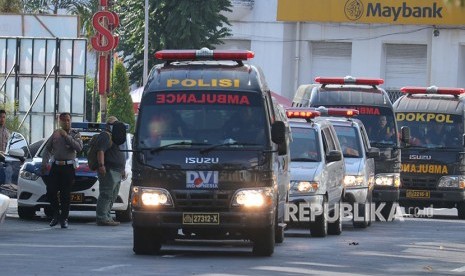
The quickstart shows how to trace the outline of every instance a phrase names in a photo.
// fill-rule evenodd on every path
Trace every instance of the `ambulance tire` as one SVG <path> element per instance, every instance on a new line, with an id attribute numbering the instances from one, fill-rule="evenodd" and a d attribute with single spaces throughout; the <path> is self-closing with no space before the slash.
<path id="1" fill-rule="evenodd" d="M 319 215 L 315 216 L 315 220 L 314 222 L 310 222 L 310 233 L 312 237 L 326 237 L 328 233 L 328 228 L 327 215 L 326 217 L 327 211 L 327 202 L 326 198 L 325 198 L 322 205 L 323 211 L 321 215 Z"/>
<path id="2" fill-rule="evenodd" d="M 284 232 L 285 228 L 278 225 L 284 223 L 284 218 L 283 216 L 280 220 L 279 215 L 278 207 L 276 208 L 275 230 L 275 243 L 279 244 L 284 242 Z"/>
<path id="3" fill-rule="evenodd" d="M 377 221 L 381 221 L 385 222 L 388 221 L 391 210 L 393 206 L 393 202 L 385 202 L 385 204 L 383 208 L 380 213 L 381 215 L 384 219 L 382 220 L 377 216 L 376 215 L 376 219 Z M 377 202 L 376 204 L 376 208 L 375 209 L 377 210 L 381 203 Z"/>
<path id="4" fill-rule="evenodd" d="M 342 232 L 342 200 L 340 200 L 334 207 L 334 208 L 331 212 L 330 218 L 334 218 L 336 216 L 337 216 L 336 220 L 333 222 L 328 223 L 328 234 L 333 235 L 340 235 Z"/>
<path id="5" fill-rule="evenodd" d="M 457 204 L 458 216 L 459 219 L 465 219 L 465 202 L 461 202 Z"/>
<path id="6" fill-rule="evenodd" d="M 160 251 L 161 247 L 161 240 L 162 232 L 156 229 L 152 228 L 133 227 L 133 250 L 136 255 L 151 255 L 156 254 Z"/>
<path id="7" fill-rule="evenodd" d="M 257 256 L 270 256 L 274 253 L 275 241 L 275 225 L 272 225 L 262 230 L 257 232 L 253 242 L 253 254 Z"/>
<path id="8" fill-rule="evenodd" d="M 355 221 L 355 219 L 353 220 L 353 224 L 354 228 L 366 228 L 369 226 L 370 216 L 370 206 L 365 203 L 353 203 L 355 204 L 353 205 L 358 204 L 358 218 L 363 219 L 363 221 Z"/>

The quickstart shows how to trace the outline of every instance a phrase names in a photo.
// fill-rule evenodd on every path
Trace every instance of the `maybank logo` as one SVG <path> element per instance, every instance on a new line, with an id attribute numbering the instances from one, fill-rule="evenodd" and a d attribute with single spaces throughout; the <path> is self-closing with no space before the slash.
<path id="1" fill-rule="evenodd" d="M 416 19 L 439 18 L 443 19 L 443 7 L 441 7 L 435 2 L 428 6 L 411 6 L 406 2 L 402 2 L 402 6 L 394 6 L 384 5 L 381 3 L 371 2 L 367 3 L 365 12 L 363 2 L 360 0 L 348 0 L 345 5 L 345 9 L 344 11 L 347 18 L 352 21 L 355 21 L 361 18 L 364 13 L 367 18 L 382 18 L 391 19 L 394 23 L 400 19 L 416 18 Z"/>
<path id="2" fill-rule="evenodd" d="M 354 21 L 358 20 L 362 16 L 364 12 L 364 8 L 363 3 L 359 0 L 348 0 L 345 5 L 345 14 L 348 19 L 352 21 Z"/>

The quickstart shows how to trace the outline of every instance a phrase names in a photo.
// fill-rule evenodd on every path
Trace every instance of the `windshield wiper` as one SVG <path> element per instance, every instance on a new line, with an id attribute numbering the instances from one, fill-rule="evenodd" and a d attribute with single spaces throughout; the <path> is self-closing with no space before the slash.
<path id="1" fill-rule="evenodd" d="M 197 143 L 185 141 L 179 141 L 181 142 L 177 142 L 170 144 L 165 145 L 155 148 L 151 149 L 150 151 L 151 153 L 155 153 L 165 149 L 173 146 L 184 145 L 208 145 L 205 143 Z"/>
<path id="2" fill-rule="evenodd" d="M 302 157 L 300 158 L 293 158 L 292 157 L 291 162 L 293 161 L 298 162 L 318 162 L 318 160 L 310 158 Z"/>
<path id="3" fill-rule="evenodd" d="M 260 144 L 252 143 L 244 143 L 231 140 L 230 141 L 229 139 L 224 142 L 220 144 L 216 144 L 204 149 L 200 150 L 201 155 L 202 154 L 210 151 L 217 148 L 225 146 L 241 145 L 242 146 L 255 146 Z"/>
<path id="4" fill-rule="evenodd" d="M 376 147 L 381 146 L 394 146 L 397 145 L 393 142 L 387 142 L 389 141 L 384 142 L 374 141 L 370 141 L 370 143 L 371 145 Z"/>

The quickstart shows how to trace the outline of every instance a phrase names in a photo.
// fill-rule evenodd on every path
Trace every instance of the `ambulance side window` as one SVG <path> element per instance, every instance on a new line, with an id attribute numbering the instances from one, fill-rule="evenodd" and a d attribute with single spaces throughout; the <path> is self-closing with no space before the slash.
<path id="1" fill-rule="evenodd" d="M 323 129 L 323 132 L 326 138 L 325 140 L 327 141 L 328 149 L 327 153 L 332 150 L 338 150 L 338 146 L 337 148 L 336 143 L 334 137 L 331 132 L 329 127 L 327 127 Z"/>

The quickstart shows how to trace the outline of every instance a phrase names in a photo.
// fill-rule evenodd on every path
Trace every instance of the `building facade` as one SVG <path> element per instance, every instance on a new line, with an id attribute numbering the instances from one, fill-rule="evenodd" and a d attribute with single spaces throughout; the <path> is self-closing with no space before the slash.
<path id="1" fill-rule="evenodd" d="M 465 9 L 445 5 L 444 1 L 424 0 L 399 1 L 395 0 L 380 0 L 376 1 L 359 0 L 237 0 L 233 2 L 233 12 L 227 14 L 231 24 L 232 34 L 219 49 L 249 49 L 255 52 L 255 57 L 251 62 L 261 67 L 264 71 L 271 89 L 292 100 L 298 85 L 312 83 L 316 76 L 332 76 L 379 77 L 385 79 L 385 84 L 381 86 L 391 92 L 393 101 L 402 86 L 431 86 L 465 87 Z"/>

